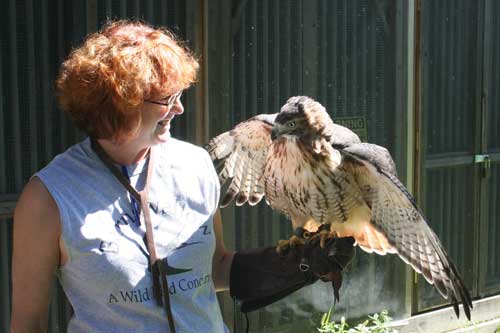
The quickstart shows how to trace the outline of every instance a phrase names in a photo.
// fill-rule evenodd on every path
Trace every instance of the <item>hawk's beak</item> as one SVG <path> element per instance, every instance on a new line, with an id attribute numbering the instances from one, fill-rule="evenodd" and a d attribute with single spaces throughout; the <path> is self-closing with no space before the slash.
<path id="1" fill-rule="evenodd" d="M 274 140 L 283 134 L 284 134 L 286 128 L 283 128 L 283 125 L 275 123 L 272 129 L 271 135 L 271 139 Z"/>
<path id="2" fill-rule="evenodd" d="M 277 127 L 273 127 L 271 133 L 271 140 L 273 140 L 273 141 L 277 138 L 279 133 L 277 129 L 275 128 Z"/>

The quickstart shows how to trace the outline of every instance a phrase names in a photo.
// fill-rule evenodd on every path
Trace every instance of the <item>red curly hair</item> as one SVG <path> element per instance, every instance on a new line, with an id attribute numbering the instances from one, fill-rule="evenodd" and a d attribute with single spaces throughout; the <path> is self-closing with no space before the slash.
<path id="1" fill-rule="evenodd" d="M 122 20 L 108 23 L 99 31 L 90 35 L 80 47 L 72 51 L 68 58 L 62 65 L 56 84 L 57 97 L 61 108 L 70 115 L 76 125 L 90 136 L 97 139 L 110 139 L 118 141 L 124 140 L 134 135 L 141 123 L 141 107 L 145 99 L 160 99 L 188 87 L 195 81 L 198 68 L 198 62 L 187 48 L 182 45 L 171 32 L 149 26 L 142 22 Z"/>

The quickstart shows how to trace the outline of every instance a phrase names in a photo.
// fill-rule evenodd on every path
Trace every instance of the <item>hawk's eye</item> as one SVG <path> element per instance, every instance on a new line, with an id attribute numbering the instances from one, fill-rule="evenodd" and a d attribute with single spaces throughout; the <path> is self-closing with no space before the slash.
<path id="1" fill-rule="evenodd" d="M 293 121 L 291 121 L 287 123 L 287 126 L 290 128 L 294 128 L 296 127 L 296 123 Z"/>

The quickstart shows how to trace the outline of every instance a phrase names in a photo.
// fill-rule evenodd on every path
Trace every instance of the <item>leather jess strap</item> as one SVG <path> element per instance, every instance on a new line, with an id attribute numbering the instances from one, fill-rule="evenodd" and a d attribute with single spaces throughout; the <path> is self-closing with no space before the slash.
<path id="1" fill-rule="evenodd" d="M 144 189 L 139 192 L 131 186 L 129 179 L 122 173 L 102 147 L 96 139 L 91 139 L 91 147 L 97 155 L 119 182 L 123 185 L 139 204 L 145 222 L 146 232 L 146 238 L 147 248 L 149 255 L 149 262 L 153 278 L 153 291 L 154 297 L 158 305 L 164 307 L 170 327 L 170 332 L 175 333 L 175 327 L 170 302 L 166 270 L 163 261 L 157 258 L 157 255 L 154 241 L 150 210 L 149 208 L 148 197 L 153 164 L 153 147 L 150 148 L 146 179 L 146 183 Z"/>

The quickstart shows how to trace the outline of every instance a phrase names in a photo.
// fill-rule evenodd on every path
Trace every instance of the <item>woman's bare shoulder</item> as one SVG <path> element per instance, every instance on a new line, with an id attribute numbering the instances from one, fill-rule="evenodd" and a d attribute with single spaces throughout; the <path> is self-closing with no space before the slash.
<path id="1" fill-rule="evenodd" d="M 14 215 L 15 224 L 20 227 L 25 226 L 36 229 L 49 227 L 51 231 L 59 232 L 60 230 L 59 211 L 56 203 L 52 196 L 40 179 L 37 177 L 33 177 L 25 186 L 17 203 Z"/>

